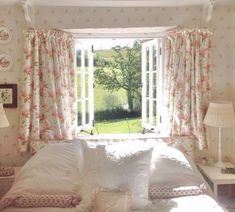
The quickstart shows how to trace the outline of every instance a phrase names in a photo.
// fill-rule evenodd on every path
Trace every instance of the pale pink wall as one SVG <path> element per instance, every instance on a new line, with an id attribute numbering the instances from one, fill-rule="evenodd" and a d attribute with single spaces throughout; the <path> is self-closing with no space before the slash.
<path id="1" fill-rule="evenodd" d="M 8 71 L 0 71 L 0 83 L 6 83 L 4 82 L 18 84 L 18 90 L 21 83 L 22 60 L 23 60 L 22 56 L 23 48 L 23 41 L 22 30 L 26 27 L 24 19 L 22 10 L 18 7 L 9 6 L 0 6 L 0 26 L 5 26 L 11 29 L 12 33 L 12 39 L 10 43 L 4 44 L 0 44 L 0 53 L 6 53 L 13 58 L 13 68 Z M 6 128 L 0 128 L 0 164 L 21 164 L 25 162 L 27 158 L 28 158 L 26 154 L 22 155 L 17 151 L 17 132 L 19 117 L 19 107 L 16 109 L 6 109 L 7 116 L 10 123 L 10 127 Z"/>
<path id="2" fill-rule="evenodd" d="M 183 26 L 184 25 L 190 27 L 199 26 L 201 21 L 201 7 L 186 7 L 178 8 L 180 7 L 154 8 L 130 8 L 104 8 L 100 7 L 96 8 L 89 8 L 85 7 L 81 8 L 75 7 L 37 7 L 35 14 L 35 23 L 37 27 L 60 28 L 81 28 L 114 27 L 138 27 L 179 25 Z"/>

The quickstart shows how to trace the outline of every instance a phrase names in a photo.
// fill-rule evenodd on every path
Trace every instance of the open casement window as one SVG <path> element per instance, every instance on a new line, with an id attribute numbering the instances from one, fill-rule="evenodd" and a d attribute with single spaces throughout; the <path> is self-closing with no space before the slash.
<path id="1" fill-rule="evenodd" d="M 78 100 L 77 104 L 78 106 L 78 127 L 79 131 L 86 130 L 92 130 L 93 126 L 94 118 L 94 108 L 93 79 L 93 49 L 91 45 L 87 46 L 82 43 L 77 41 L 76 44 L 77 72 L 77 76 L 78 92 L 77 90 Z"/>
<path id="2" fill-rule="evenodd" d="M 163 87 L 162 78 L 162 38 L 157 38 L 159 39 L 154 39 L 143 43 L 142 46 L 142 127 L 148 131 L 159 132 L 161 127 L 162 99 L 162 85 Z"/>

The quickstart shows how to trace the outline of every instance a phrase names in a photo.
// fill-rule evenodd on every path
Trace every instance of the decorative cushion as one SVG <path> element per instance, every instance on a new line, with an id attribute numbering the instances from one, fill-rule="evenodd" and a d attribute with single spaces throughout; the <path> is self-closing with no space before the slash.
<path id="1" fill-rule="evenodd" d="M 33 208 L 42 207 L 53 207 L 66 208 L 70 208 L 74 207 L 79 204 L 80 200 L 80 197 L 75 196 L 71 195 L 23 195 L 15 199 L 14 204 L 15 207 L 28 208 L 35 207 Z"/>
<path id="2" fill-rule="evenodd" d="M 10 176 L 14 175 L 14 168 L 12 167 L 0 167 L 0 177 Z"/>
<path id="3" fill-rule="evenodd" d="M 199 187 L 193 186 L 183 187 L 175 188 L 163 187 L 155 185 L 151 185 L 149 191 L 149 195 L 151 199 L 155 199 L 172 198 L 184 196 L 193 196 L 203 194 L 205 193 L 205 189 L 203 186 Z"/>
<path id="4" fill-rule="evenodd" d="M 15 198 L 10 198 L 9 196 L 8 198 L 4 198 L 0 199 L 0 211 L 12 205 L 12 203 L 14 199 Z"/>
<path id="5" fill-rule="evenodd" d="M 91 212 L 129 212 L 130 210 L 131 193 L 127 190 L 109 190 L 100 188 L 96 190 L 93 195 L 93 211 Z"/>
<path id="6" fill-rule="evenodd" d="M 121 144 L 120 143 L 107 145 L 89 146 L 89 143 L 83 142 L 84 158 L 84 182 L 86 186 L 86 193 L 91 192 L 97 187 L 102 187 L 110 189 L 116 189 L 122 187 L 130 189 L 132 196 L 132 201 L 131 205 L 132 209 L 142 209 L 148 207 L 150 202 L 148 199 L 149 175 L 150 167 L 150 163 L 152 152 L 152 148 L 148 148 L 144 149 L 142 144 L 137 149 L 137 145 L 128 142 Z"/>
<path id="7" fill-rule="evenodd" d="M 17 196 L 13 198 L 8 197 L 1 200 L 0 209 L 7 208 L 5 207 L 11 206 L 19 208 L 28 208 L 47 207 L 53 207 L 66 208 L 70 208 L 74 207 L 80 203 L 81 198 L 77 196 L 71 195 L 33 195 L 29 194 L 27 195 L 23 195 Z"/>

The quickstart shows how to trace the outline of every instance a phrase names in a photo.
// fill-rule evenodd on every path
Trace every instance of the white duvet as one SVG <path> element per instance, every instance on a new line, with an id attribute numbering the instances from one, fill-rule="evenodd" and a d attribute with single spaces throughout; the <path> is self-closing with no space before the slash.
<path id="1" fill-rule="evenodd" d="M 81 174 L 80 171 L 81 169 L 82 159 L 80 154 L 78 154 L 81 150 L 79 142 L 71 144 L 51 144 L 47 146 L 30 160 L 29 160 L 21 170 L 15 180 L 13 186 L 5 196 L 4 198 L 13 197 L 16 195 L 27 194 L 65 194 L 80 195 L 79 191 L 82 183 L 80 178 Z M 140 212 L 147 212 L 151 211 L 162 212 L 208 212 L 221 212 L 225 211 L 210 195 L 199 195 L 195 196 L 189 196 L 166 199 L 158 199 L 154 200 L 151 209 Z M 31 208 L 27 209 L 23 208 L 8 208 L 3 211 L 6 212 L 71 212 L 80 211 L 79 206 L 76 208 Z M 191 165 L 187 171 L 190 171 L 198 177 L 198 172 L 193 164 Z M 172 148 L 169 154 L 178 155 L 178 150 L 175 150 L 177 154 L 175 154 Z M 161 145 L 156 145 L 155 148 L 161 148 Z M 184 172 L 180 178 L 184 179 Z M 170 171 L 171 167 L 165 167 Z M 172 155 L 168 156 L 172 159 Z M 172 180 L 172 176 L 168 178 Z M 166 154 L 168 154 L 165 150 Z"/>
<path id="2" fill-rule="evenodd" d="M 79 175 L 80 177 L 79 168 L 79 154 L 77 153 L 79 150 L 79 143 L 73 144 L 69 143 L 67 144 L 55 144 L 46 146 L 44 149 L 30 159 L 22 168 L 16 177 L 14 184 L 12 188 L 7 195 L 13 195 L 18 193 L 25 194 L 31 193 L 36 194 L 76 194 L 79 189 Z"/>
<path id="3" fill-rule="evenodd" d="M 17 197 L 24 195 L 35 194 L 39 195 L 50 194 L 48 195 L 61 194 L 68 195 L 79 196 L 80 184 L 80 171 L 79 162 L 80 160 L 78 152 L 80 151 L 79 143 L 70 143 L 66 144 L 53 144 L 47 146 L 29 160 L 22 168 L 16 177 L 12 187 L 3 198 L 0 202 L 0 209 L 1 211 L 3 199 L 9 199 L 13 201 Z"/>
<path id="4" fill-rule="evenodd" d="M 196 196 L 191 196 L 181 197 L 169 199 L 158 199 L 153 201 L 153 205 L 152 209 L 147 210 L 143 211 L 137 211 L 140 212 L 192 212 L 225 212 L 226 210 L 221 207 L 214 199 L 207 195 L 200 195 Z M 74 208 L 63 209 L 57 208 L 41 208 L 23 209 L 9 208 L 3 211 L 6 212 L 75 212 L 79 211 L 78 209 Z"/>

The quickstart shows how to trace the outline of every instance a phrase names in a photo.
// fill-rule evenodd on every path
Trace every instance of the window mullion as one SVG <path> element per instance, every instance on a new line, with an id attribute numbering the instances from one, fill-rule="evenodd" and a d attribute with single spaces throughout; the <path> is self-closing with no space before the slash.
<path id="1" fill-rule="evenodd" d="M 157 97 L 157 102 L 158 100 L 157 109 L 157 115 L 158 129 L 160 130 L 162 124 L 161 121 L 162 112 L 163 104 L 163 67 L 162 50 L 161 52 L 162 44 L 162 39 L 158 39 L 158 44 L 157 46 L 158 52 L 157 56 L 158 60 L 158 65 L 157 84 L 157 92 L 158 90 Z"/>
<path id="2" fill-rule="evenodd" d="M 86 50 L 82 49 L 81 54 L 81 105 L 82 121 L 82 126 L 85 126 L 86 122 L 86 112 L 85 91 L 86 93 L 85 88 L 85 81 L 86 83 L 85 78 L 85 51 Z"/>
<path id="3" fill-rule="evenodd" d="M 146 48 L 143 44 L 141 51 L 142 51 L 142 126 L 144 126 L 146 122 L 146 109 L 147 111 L 146 104 L 147 103 L 146 96 L 146 79 L 147 81 L 146 76 L 146 67 L 147 63 L 146 58 Z"/>
<path id="4" fill-rule="evenodd" d="M 88 54 L 89 62 L 89 124 L 92 128 L 93 119 L 94 121 L 94 95 L 93 88 L 94 90 L 93 86 L 94 82 L 93 69 L 94 68 L 93 65 L 93 58 L 92 45 L 89 49 L 88 53 L 89 55 Z"/>
<path id="5" fill-rule="evenodd" d="M 149 124 L 152 125 L 153 123 L 153 49 L 151 44 L 149 50 L 149 56 L 150 54 L 149 59 Z"/>

